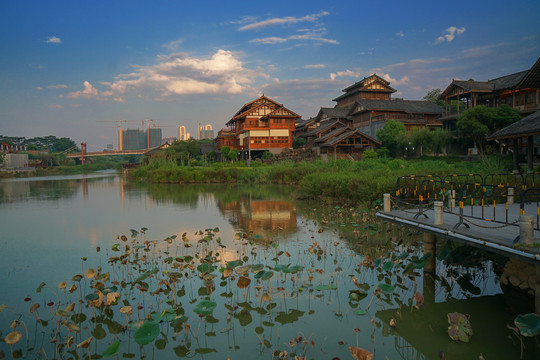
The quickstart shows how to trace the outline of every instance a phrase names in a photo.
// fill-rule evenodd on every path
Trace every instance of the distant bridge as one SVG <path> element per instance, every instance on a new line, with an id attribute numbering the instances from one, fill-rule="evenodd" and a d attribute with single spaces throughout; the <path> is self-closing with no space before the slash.
<path id="1" fill-rule="evenodd" d="M 143 155 L 156 148 L 150 149 L 128 150 L 113 150 L 105 151 L 85 152 L 65 154 L 69 158 L 79 158 L 82 156 L 87 157 L 108 156 L 131 155 Z"/>
<path id="2" fill-rule="evenodd" d="M 86 152 L 86 143 L 82 141 L 81 146 L 81 152 L 75 153 L 70 153 L 66 154 L 67 158 L 81 158 L 83 165 L 85 162 L 85 158 L 89 157 L 108 156 L 134 155 L 148 155 L 155 151 L 159 149 L 168 147 L 170 145 L 167 143 L 163 145 L 151 148 L 140 149 L 134 150 L 110 150 L 104 151 Z"/>

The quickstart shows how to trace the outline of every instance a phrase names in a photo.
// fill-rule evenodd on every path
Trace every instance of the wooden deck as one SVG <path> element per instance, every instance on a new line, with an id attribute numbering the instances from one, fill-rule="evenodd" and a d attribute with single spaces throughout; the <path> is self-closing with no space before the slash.
<path id="1" fill-rule="evenodd" d="M 464 223 L 470 226 L 469 228 L 463 225 L 454 228 L 460 221 L 458 208 L 453 209 L 453 213 L 445 211 L 443 215 L 443 225 L 434 225 L 435 214 L 433 209 L 424 211 L 427 218 L 421 215 L 414 217 L 419 213 L 419 209 L 401 210 L 395 209 L 389 212 L 378 212 L 376 215 L 383 220 L 405 225 L 423 232 L 431 233 L 439 237 L 451 239 L 508 256 L 515 257 L 540 266 L 540 230 L 534 230 L 535 246 L 525 246 L 519 242 L 513 243 L 520 234 L 519 219 L 520 210 L 518 204 L 509 205 L 507 212 L 504 204 L 496 206 L 494 214 L 493 207 L 484 207 L 484 213 L 483 217 L 490 220 L 483 220 L 473 217 L 482 217 L 482 209 L 479 205 L 472 208 L 468 206 L 464 206 Z M 535 229 L 537 226 L 537 211 L 536 204 L 525 206 L 525 214 L 533 215 Z M 506 222 L 509 224 L 503 224 L 499 222 Z"/>

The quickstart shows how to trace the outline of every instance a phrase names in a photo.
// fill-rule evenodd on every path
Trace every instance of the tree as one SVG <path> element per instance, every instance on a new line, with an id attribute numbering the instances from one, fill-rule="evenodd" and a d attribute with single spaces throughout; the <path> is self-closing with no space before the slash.
<path id="1" fill-rule="evenodd" d="M 391 156 L 396 157 L 398 149 L 401 145 L 403 140 L 402 140 L 406 135 L 406 129 L 403 123 L 391 120 L 384 124 L 383 128 L 379 129 L 376 134 L 378 138 L 383 144 L 390 152 Z"/>
<path id="2" fill-rule="evenodd" d="M 446 109 L 446 101 L 442 99 L 440 99 L 441 93 L 442 95 L 442 90 L 438 88 L 434 89 L 429 90 L 423 98 L 423 100 L 429 101 L 445 109 Z M 458 106 L 458 101 L 456 100 L 450 100 L 450 107 L 449 111 L 452 112 L 457 112 Z M 464 104 L 459 107 L 465 108 Z"/>
<path id="3" fill-rule="evenodd" d="M 429 101 L 442 107 L 445 108 L 446 105 L 444 100 L 440 99 L 440 95 L 442 94 L 442 90 L 438 88 L 434 89 L 429 90 L 423 98 L 423 100 Z"/>
<path id="4" fill-rule="evenodd" d="M 302 138 L 297 138 L 293 143 L 293 149 L 297 149 L 303 146 L 307 143 L 306 139 Z"/>
<path id="5" fill-rule="evenodd" d="M 238 157 L 239 153 L 237 149 L 230 149 L 230 150 L 227 155 L 228 159 L 232 161 L 231 162 L 235 161 Z"/>
<path id="6" fill-rule="evenodd" d="M 506 105 L 504 105 L 498 108 L 487 108 L 484 106 L 479 106 L 466 110 L 462 115 L 457 118 L 457 128 L 461 137 L 472 140 L 479 149 L 480 153 L 483 155 L 487 136 L 495 131 L 505 127 L 519 120 L 521 117 L 518 111 Z"/>
<path id="7" fill-rule="evenodd" d="M 261 158 L 261 159 L 266 160 L 272 159 L 274 155 L 270 152 L 268 151 L 266 151 L 262 153 Z"/>
<path id="8" fill-rule="evenodd" d="M 223 159 L 228 159 L 228 155 L 231 149 L 229 146 L 223 146 L 221 149 L 222 160 Z"/>
<path id="9" fill-rule="evenodd" d="M 171 159 L 175 160 L 178 165 L 184 165 L 189 163 L 190 159 L 195 158 L 200 155 L 200 145 L 196 140 L 190 139 L 186 141 L 175 141 L 167 148 L 166 153 L 167 157 Z"/>

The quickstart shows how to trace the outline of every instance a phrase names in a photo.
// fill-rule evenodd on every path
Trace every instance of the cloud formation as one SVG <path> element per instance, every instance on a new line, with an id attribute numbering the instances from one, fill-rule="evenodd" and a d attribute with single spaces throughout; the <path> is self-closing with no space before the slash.
<path id="1" fill-rule="evenodd" d="M 303 66 L 303 68 L 308 69 L 327 68 L 325 67 L 328 67 L 324 64 L 310 64 L 312 65 L 307 65 Z"/>
<path id="2" fill-rule="evenodd" d="M 404 37 L 404 33 L 405 32 L 401 31 L 395 34 L 397 35 L 395 36 Z"/>
<path id="3" fill-rule="evenodd" d="M 464 33 L 466 31 L 466 27 L 458 28 L 454 26 L 450 27 L 446 29 L 447 34 L 444 35 L 437 38 L 437 39 L 434 44 L 438 44 L 446 41 L 449 42 L 453 41 L 456 35 L 460 35 Z"/>
<path id="4" fill-rule="evenodd" d="M 243 18 L 243 20 L 254 21 L 243 26 L 238 29 L 239 31 L 254 30 L 260 30 L 260 29 L 272 26 L 294 24 L 304 22 L 313 22 L 317 21 L 320 17 L 325 16 L 331 14 L 326 11 L 322 11 L 317 14 L 312 14 L 306 15 L 302 17 L 296 17 L 290 16 L 279 18 L 272 18 L 265 20 L 260 21 L 256 21 L 252 18 Z"/>
<path id="5" fill-rule="evenodd" d="M 45 39 L 45 43 L 61 44 L 62 42 L 63 41 L 59 38 L 55 36 L 50 36 L 52 37 L 48 37 L 46 41 Z"/>
<path id="6" fill-rule="evenodd" d="M 335 73 L 331 73 L 330 75 L 330 79 L 333 80 L 334 80 L 338 77 L 353 77 L 357 78 L 361 76 L 361 74 L 363 73 L 354 71 L 348 70 L 344 70 L 346 71 L 340 71 Z"/>
<path id="7" fill-rule="evenodd" d="M 173 95 L 206 94 L 239 94 L 257 77 L 269 77 L 261 71 L 256 71 L 245 68 L 240 60 L 236 58 L 232 52 L 221 49 L 208 58 L 193 57 L 180 53 L 159 56 L 156 64 L 149 66 L 135 66 L 135 72 L 116 76 L 116 81 L 109 84 L 110 90 L 116 94 L 124 95 L 129 89 L 138 90 L 148 88 L 158 91 L 161 98 Z"/>
<path id="8" fill-rule="evenodd" d="M 336 40 L 324 38 L 322 35 L 325 33 L 324 29 L 320 29 L 316 30 L 310 31 L 297 35 L 291 35 L 287 37 L 273 37 L 259 38 L 253 39 L 249 41 L 250 43 L 261 44 L 274 44 L 283 43 L 296 40 L 303 41 L 310 41 L 322 43 L 338 44 L 340 43 Z"/>
<path id="9" fill-rule="evenodd" d="M 45 88 L 49 89 L 63 89 L 68 88 L 68 86 L 64 84 L 59 84 L 55 85 L 50 85 Z"/>
<path id="10" fill-rule="evenodd" d="M 88 81 L 84 81 L 84 90 L 69 93 L 66 98 L 74 99 L 85 98 L 89 98 L 96 97 L 98 94 L 98 90 L 91 85 Z M 65 97 L 62 95 L 60 95 L 60 97 Z"/>

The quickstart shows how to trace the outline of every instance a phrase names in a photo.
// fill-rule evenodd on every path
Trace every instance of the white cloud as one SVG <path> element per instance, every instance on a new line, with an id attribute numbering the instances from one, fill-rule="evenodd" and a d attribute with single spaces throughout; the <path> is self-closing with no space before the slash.
<path id="1" fill-rule="evenodd" d="M 173 95 L 200 94 L 240 94 L 257 77 L 269 77 L 261 71 L 256 71 L 244 68 L 242 62 L 230 51 L 220 49 L 208 58 L 193 57 L 180 53 L 159 56 L 156 64 L 149 66 L 135 66 L 136 71 L 128 74 L 123 74 L 116 76 L 116 80 L 110 84 L 110 90 L 118 94 L 124 94 L 129 90 L 141 90 L 145 88 L 153 89 L 159 92 L 161 97 L 165 97 Z"/>
<path id="2" fill-rule="evenodd" d="M 335 80 L 338 77 L 356 77 L 354 78 L 360 77 L 362 73 L 349 70 L 345 70 L 347 71 L 342 71 L 330 74 L 330 78 L 331 80 Z"/>
<path id="3" fill-rule="evenodd" d="M 396 36 L 403 37 L 404 37 L 404 35 L 403 31 L 399 31 L 401 32 L 396 33 Z"/>
<path id="4" fill-rule="evenodd" d="M 297 30 L 301 34 L 292 35 L 285 37 L 271 37 L 259 38 L 253 39 L 249 41 L 250 43 L 263 44 L 273 44 L 284 43 L 290 41 L 312 41 L 316 43 L 320 43 L 339 44 L 338 40 L 328 39 L 323 36 L 326 35 L 326 29 L 322 28 L 316 29 L 307 29 Z"/>
<path id="5" fill-rule="evenodd" d="M 61 44 L 62 42 L 63 41 L 59 38 L 55 36 L 50 36 L 52 37 L 47 38 L 47 40 L 45 40 L 45 44 L 46 43 Z"/>
<path id="6" fill-rule="evenodd" d="M 164 44 L 163 47 L 167 48 L 172 51 L 177 51 L 179 47 L 179 45 L 183 43 L 184 40 L 182 39 L 177 39 L 179 40 L 172 41 L 167 44 Z"/>
<path id="7" fill-rule="evenodd" d="M 437 44 L 441 43 L 445 41 L 449 42 L 453 41 L 456 35 L 460 35 L 464 33 L 466 31 L 466 27 L 458 28 L 454 26 L 450 27 L 446 29 L 447 34 L 444 35 L 437 38 L 435 44 Z"/>
<path id="8" fill-rule="evenodd" d="M 40 91 L 44 89 L 42 88 L 44 87 L 38 86 L 34 89 Z"/>
<path id="9" fill-rule="evenodd" d="M 325 16 L 330 14 L 326 11 L 322 11 L 317 14 L 312 14 L 306 15 L 302 17 L 296 17 L 290 16 L 279 18 L 273 18 L 261 21 L 256 22 L 252 22 L 239 28 L 238 31 L 253 30 L 259 30 L 259 29 L 271 26 L 282 25 L 294 24 L 302 22 L 313 22 L 317 21 L 320 17 Z"/>
<path id="10" fill-rule="evenodd" d="M 58 109 L 63 109 L 63 106 L 59 104 L 49 104 L 48 106 L 49 108 Z"/>
<path id="11" fill-rule="evenodd" d="M 51 85 L 47 86 L 47 89 L 63 89 L 68 88 L 68 86 L 63 84 L 59 84 L 55 85 Z"/>
<path id="12" fill-rule="evenodd" d="M 392 78 L 391 78 L 389 74 L 383 74 L 381 77 L 392 84 L 390 85 L 393 86 L 405 85 L 409 83 L 410 79 L 408 76 L 404 76 L 399 80 Z"/>
<path id="13" fill-rule="evenodd" d="M 308 69 L 309 69 L 326 68 L 327 66 L 323 64 L 310 64 L 312 65 L 307 65 L 303 66 L 303 68 Z"/>
<path id="14" fill-rule="evenodd" d="M 98 90 L 91 85 L 88 81 L 84 81 L 84 90 L 80 91 L 72 92 L 67 95 L 67 98 L 75 99 L 84 98 L 89 98 L 96 97 L 98 94 Z M 64 95 L 60 95 L 61 98 Z"/>

